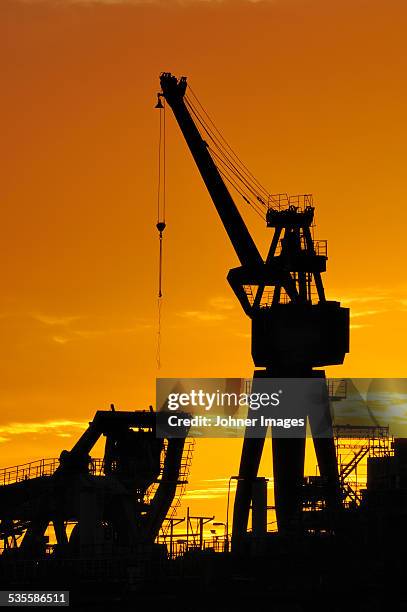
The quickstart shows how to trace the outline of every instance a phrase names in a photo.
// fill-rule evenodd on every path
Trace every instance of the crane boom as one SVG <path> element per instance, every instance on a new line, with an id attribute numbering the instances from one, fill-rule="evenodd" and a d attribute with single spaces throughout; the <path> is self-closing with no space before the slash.
<path id="1" fill-rule="evenodd" d="M 194 159 L 218 213 L 242 266 L 251 266 L 264 263 L 255 244 L 208 150 L 207 145 L 201 136 L 185 103 L 184 98 L 187 85 L 185 76 L 178 79 L 170 73 L 166 72 L 161 74 L 160 81 L 163 96 L 171 108 Z"/>
<path id="2" fill-rule="evenodd" d="M 193 106 L 184 98 L 187 86 L 186 77 L 178 79 L 170 73 L 162 73 L 161 78 L 162 95 L 171 107 L 225 228 L 242 265 L 229 271 L 228 280 L 244 311 L 252 320 L 252 355 L 255 366 L 266 369 L 256 371 L 254 384 L 258 388 L 270 378 L 297 378 L 324 379 L 326 373 L 314 367 L 342 364 L 349 347 L 349 310 L 340 306 L 339 302 L 326 300 L 321 274 L 326 271 L 327 251 L 314 241 L 311 231 L 315 212 L 310 194 L 283 198 L 283 207 L 279 194 L 270 200 L 266 216 L 267 227 L 274 229 L 268 255 L 264 263 L 257 249 L 211 155 L 211 151 L 203 139 L 189 111 L 195 114 Z M 279 531 L 287 533 L 301 533 L 303 526 L 301 515 L 304 501 L 301 487 L 305 456 L 305 428 L 298 437 L 281 436 L 276 428 L 272 429 L 275 506 Z M 237 551 L 247 552 L 247 527 L 250 505 L 253 509 L 253 484 L 257 478 L 267 428 L 263 428 L 260 437 L 253 436 L 247 429 L 243 446 L 234 508 L 232 546 Z M 319 438 L 314 415 L 308 414 L 321 476 L 327 484 L 324 497 L 327 509 L 335 511 L 340 507 L 339 485 L 334 442 L 332 436 L 329 402 L 322 402 L 317 408 L 319 422 L 327 423 L 330 436 Z M 156 106 L 160 108 L 160 98 Z"/>

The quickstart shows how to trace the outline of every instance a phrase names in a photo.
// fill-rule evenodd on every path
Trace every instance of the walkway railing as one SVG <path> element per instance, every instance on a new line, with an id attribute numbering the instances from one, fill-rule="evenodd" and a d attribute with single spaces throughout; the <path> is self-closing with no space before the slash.
<path id="1" fill-rule="evenodd" d="M 58 467 L 60 463 L 58 458 L 44 458 L 32 462 L 4 468 L 0 468 L 0 486 L 6 485 L 34 478 L 52 476 Z M 92 458 L 90 464 L 90 473 L 94 475 L 99 475 L 103 474 L 103 460 L 99 458 Z"/>

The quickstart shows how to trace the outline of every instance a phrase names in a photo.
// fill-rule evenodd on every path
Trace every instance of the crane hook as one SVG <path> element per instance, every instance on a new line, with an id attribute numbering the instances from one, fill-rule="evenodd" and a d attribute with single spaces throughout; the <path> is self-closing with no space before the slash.
<path id="1" fill-rule="evenodd" d="M 162 238 L 162 234 L 166 226 L 166 223 L 164 221 L 160 221 L 156 223 L 157 230 L 158 230 L 160 234 L 160 238 Z"/>
<path id="2" fill-rule="evenodd" d="M 161 98 L 162 94 L 161 93 L 157 93 L 157 104 L 156 102 L 155 108 L 159 109 L 163 109 L 164 108 L 162 102 L 161 103 Z"/>

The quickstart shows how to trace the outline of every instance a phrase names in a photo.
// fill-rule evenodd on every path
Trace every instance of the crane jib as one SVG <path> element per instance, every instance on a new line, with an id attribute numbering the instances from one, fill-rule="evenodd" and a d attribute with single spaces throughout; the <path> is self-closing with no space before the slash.
<path id="1" fill-rule="evenodd" d="M 236 205 L 225 184 L 219 171 L 208 150 L 207 146 L 194 122 L 184 101 L 184 96 L 186 89 L 186 80 L 183 76 L 180 80 L 169 73 L 163 73 L 160 79 L 163 96 L 171 108 L 211 197 L 231 242 L 242 265 L 260 265 L 264 262 L 238 210 Z"/>

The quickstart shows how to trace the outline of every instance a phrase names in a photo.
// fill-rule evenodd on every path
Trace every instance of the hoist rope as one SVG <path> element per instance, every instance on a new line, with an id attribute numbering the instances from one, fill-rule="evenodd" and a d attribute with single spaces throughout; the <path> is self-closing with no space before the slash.
<path id="1" fill-rule="evenodd" d="M 222 145 L 199 114 L 194 106 L 187 100 L 187 105 L 190 111 L 195 117 L 196 121 L 201 125 L 201 135 L 209 138 L 217 149 L 217 153 L 207 142 L 213 160 L 219 171 L 224 176 L 226 167 L 228 170 L 228 181 L 263 220 L 265 211 L 261 207 L 262 205 L 265 210 L 267 207 L 265 200 L 270 198 L 263 193 L 259 193 L 257 186 L 253 183 L 248 175 L 243 176 L 239 168 L 236 167 L 235 160 L 232 160 Z M 235 180 L 231 180 L 231 174 Z"/>
<path id="2" fill-rule="evenodd" d="M 208 130 L 207 126 L 202 123 L 200 117 L 195 112 L 194 107 L 190 106 L 190 110 L 195 116 L 197 120 L 201 125 L 206 134 L 212 141 L 217 150 L 217 153 L 208 143 L 208 148 L 213 155 L 217 158 L 219 162 L 228 167 L 228 168 L 235 176 L 255 198 L 258 202 L 265 206 L 264 198 L 268 198 L 268 194 L 261 196 L 257 188 L 250 182 L 250 178 L 243 176 L 236 165 L 234 160 L 227 154 L 217 140 L 213 138 L 213 134 Z"/>
<path id="3" fill-rule="evenodd" d="M 259 193 L 255 186 L 246 178 L 240 173 L 238 169 L 219 143 L 213 136 L 207 125 L 203 123 L 202 117 L 197 114 L 195 108 L 187 102 L 188 108 L 202 128 L 203 132 L 210 138 L 216 147 L 217 151 L 207 142 L 208 149 L 217 168 L 221 175 L 225 177 L 234 188 L 262 219 L 264 219 L 264 208 L 266 208 L 265 199 L 264 195 Z M 240 182 L 240 187 L 236 184 Z"/>
<path id="4" fill-rule="evenodd" d="M 162 113 L 160 111 L 160 117 L 163 116 L 163 195 L 162 200 L 163 204 L 162 209 L 162 220 L 165 224 L 166 206 L 166 105 L 164 101 Z"/>
<path id="5" fill-rule="evenodd" d="M 245 192 L 244 187 L 239 187 L 230 175 L 236 176 L 233 171 L 220 157 L 211 147 L 209 149 L 213 157 L 218 160 L 218 162 L 221 166 L 217 165 L 218 170 L 228 181 L 241 196 L 253 209 L 263 220 L 264 218 L 264 211 L 258 203 L 250 200 L 252 190 L 251 190 L 250 186 L 246 186 L 247 191 Z"/>
<path id="6" fill-rule="evenodd" d="M 161 367 L 161 329 L 162 307 L 162 299 L 158 297 L 158 320 L 157 337 L 157 341 L 156 358 L 157 368 L 160 369 Z"/>
<path id="7" fill-rule="evenodd" d="M 161 160 L 162 152 L 161 154 L 162 148 L 162 116 L 160 110 L 159 115 L 159 128 L 158 151 L 158 178 L 157 201 L 157 224 L 160 220 L 161 206 L 160 207 L 161 201 Z"/>
<path id="8" fill-rule="evenodd" d="M 159 259 L 158 282 L 158 300 L 157 304 L 158 314 L 157 345 L 156 361 L 158 369 L 161 367 L 161 353 L 162 309 L 162 280 L 163 258 L 163 232 L 166 226 L 165 220 L 166 204 L 166 141 L 165 108 L 165 101 L 163 106 L 156 105 L 160 109 L 159 116 L 159 129 L 158 152 L 158 183 L 157 206 L 157 221 L 156 226 L 159 233 Z"/>
<path id="9" fill-rule="evenodd" d="M 199 115 L 195 107 L 187 100 L 186 102 L 189 110 L 194 116 L 196 120 L 201 126 L 201 136 L 204 135 L 212 141 L 218 150 L 216 151 L 207 143 L 208 149 L 215 164 L 219 172 L 227 182 L 231 185 L 247 204 L 249 204 L 260 218 L 264 220 L 264 210 L 261 205 L 266 208 L 264 195 L 259 193 L 256 186 L 249 182 L 250 179 L 243 177 L 239 170 L 219 141 L 204 121 L 201 115 Z"/>
<path id="10" fill-rule="evenodd" d="M 251 172 L 233 150 L 216 126 L 207 112 L 199 101 L 193 90 L 189 87 L 193 100 L 186 94 L 185 102 L 191 114 L 195 118 L 197 128 L 207 145 L 209 153 L 219 173 L 233 188 L 254 211 L 257 215 L 264 219 L 271 196 L 269 192 Z M 161 359 L 162 289 L 163 251 L 163 232 L 166 226 L 165 220 L 166 208 L 166 129 L 165 100 L 162 94 L 159 94 L 156 108 L 160 109 L 159 126 L 158 157 L 158 183 L 157 206 L 157 222 L 156 226 L 159 233 L 159 260 L 158 283 L 158 318 L 156 366 L 161 368 Z"/>
<path id="11" fill-rule="evenodd" d="M 221 160 L 217 166 L 219 172 L 225 179 L 235 190 L 242 198 L 254 211 L 260 218 L 264 220 L 264 211 L 258 206 L 250 200 L 250 194 L 246 193 L 235 181 L 233 175 L 231 175 L 227 167 L 223 166 Z M 212 150 L 212 154 L 216 157 L 216 152 L 215 154 Z"/>
<path id="12" fill-rule="evenodd" d="M 216 127 L 214 123 L 195 95 L 191 88 L 189 88 L 194 98 L 211 125 L 210 126 L 189 96 L 186 97 L 186 103 L 189 109 L 196 119 L 204 133 L 212 142 L 217 151 L 217 163 L 221 161 L 228 166 L 229 170 L 243 187 L 251 192 L 252 196 L 251 198 L 256 209 L 260 205 L 266 210 L 270 195 L 268 190 L 258 181 L 233 150 L 221 133 Z M 214 153 L 213 148 L 211 148 L 211 153 Z"/>
<path id="13" fill-rule="evenodd" d="M 267 195 L 269 195 L 268 191 L 258 180 L 247 167 L 243 162 L 237 155 L 223 135 L 216 126 L 212 119 L 206 110 L 200 102 L 193 89 L 189 85 L 189 90 L 197 103 L 213 128 L 237 162 L 241 167 L 251 178 L 257 185 L 259 189 Z"/>
<path id="14" fill-rule="evenodd" d="M 238 167 L 236 167 L 235 163 L 224 149 L 207 125 L 203 122 L 202 118 L 196 111 L 195 107 L 191 106 L 189 102 L 186 103 L 190 111 L 195 117 L 196 121 L 201 125 L 201 136 L 205 135 L 211 139 L 215 147 L 218 149 L 218 158 L 222 159 L 223 163 L 227 164 L 235 176 L 249 188 L 259 201 L 266 205 L 258 190 L 250 181 L 250 179 L 245 178 Z M 213 148 L 207 142 L 208 148 Z"/>

